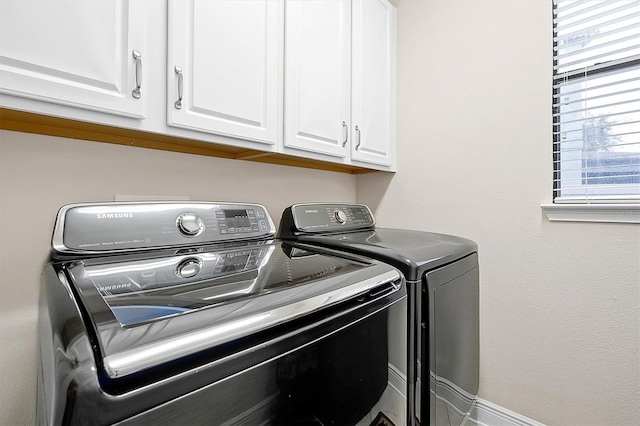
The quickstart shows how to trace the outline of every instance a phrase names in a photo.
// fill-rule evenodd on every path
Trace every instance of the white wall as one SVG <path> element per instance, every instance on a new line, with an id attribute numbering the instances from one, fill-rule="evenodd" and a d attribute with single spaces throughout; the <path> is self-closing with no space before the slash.
<path id="1" fill-rule="evenodd" d="M 469 237 L 479 243 L 481 279 L 481 360 L 480 397 L 549 425 L 640 425 L 640 226 L 634 225 L 548 222 L 539 206 L 552 200 L 551 72 L 551 0 L 428 0 L 398 0 L 398 173 L 394 176 L 381 174 L 358 176 L 357 199 L 373 206 L 380 226 L 421 229 Z"/>
<path id="2" fill-rule="evenodd" d="M 0 377 L 0 425 L 20 425 L 33 424 L 35 420 L 36 348 L 36 328 L 39 276 L 48 255 L 54 220 L 59 206 L 73 202 L 112 201 L 115 195 L 157 195 L 188 196 L 192 200 L 231 201 L 248 201 L 264 204 L 277 224 L 283 209 L 291 203 L 309 201 L 355 201 L 355 177 L 345 174 L 214 158 L 4 131 L 0 131 L 0 314 Z"/>

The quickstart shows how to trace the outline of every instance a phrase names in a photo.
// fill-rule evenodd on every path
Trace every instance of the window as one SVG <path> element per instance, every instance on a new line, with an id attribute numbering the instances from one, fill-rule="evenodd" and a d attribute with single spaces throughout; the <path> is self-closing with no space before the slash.
<path id="1" fill-rule="evenodd" d="M 554 34 L 553 109 L 554 163 L 554 203 L 640 203 L 640 0 L 554 0 L 553 14 Z"/>

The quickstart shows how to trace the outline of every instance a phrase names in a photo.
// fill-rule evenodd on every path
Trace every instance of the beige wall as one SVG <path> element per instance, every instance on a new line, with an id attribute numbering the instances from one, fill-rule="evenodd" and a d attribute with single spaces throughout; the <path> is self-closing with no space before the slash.
<path id="1" fill-rule="evenodd" d="M 355 200 L 368 203 L 376 210 L 379 225 L 451 233 L 476 240 L 480 247 L 481 277 L 481 397 L 544 423 L 560 425 L 640 425 L 640 227 L 632 225 L 549 223 L 538 206 L 551 200 L 550 57 L 550 0 L 393 0 L 398 8 L 398 173 L 354 177 L 341 174 L 234 161 L 0 131 L 0 290 L 0 378 L 0 425 L 33 424 L 35 401 L 35 324 L 39 274 L 47 255 L 56 209 L 67 202 L 112 200 L 115 194 L 185 195 L 195 200 L 253 201 L 265 204 L 275 218 L 286 205 L 302 201 Z"/>
<path id="2" fill-rule="evenodd" d="M 398 173 L 394 176 L 383 174 L 358 176 L 357 199 L 374 207 L 379 225 L 451 233 L 474 239 L 480 246 L 481 294 L 481 362 L 480 397 L 549 425 L 640 425 L 640 225 L 548 222 L 539 205 L 552 201 L 551 126 L 551 0 L 428 0 L 398 0 Z"/>
<path id="3" fill-rule="evenodd" d="M 35 359 L 37 304 L 39 276 L 48 254 L 54 221 L 58 207 L 71 202 L 112 201 L 115 195 L 154 195 L 187 196 L 192 200 L 247 201 L 264 204 L 277 222 L 283 209 L 292 203 L 307 201 L 355 201 L 355 177 L 344 174 L 205 157 L 4 131 L 0 131 L 0 286 L 2 293 L 0 300 L 0 378 L 0 425 L 34 424 L 35 418 Z"/>

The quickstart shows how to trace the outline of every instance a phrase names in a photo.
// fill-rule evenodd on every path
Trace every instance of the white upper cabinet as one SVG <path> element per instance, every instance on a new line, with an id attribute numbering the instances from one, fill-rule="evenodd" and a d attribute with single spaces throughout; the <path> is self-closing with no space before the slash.
<path id="1" fill-rule="evenodd" d="M 282 88 L 282 65 L 283 1 L 273 0 L 214 1 L 200 0 L 171 0 L 169 4 L 168 89 L 168 124 L 202 132 L 215 133 L 275 145 L 281 132 Z"/>
<path id="2" fill-rule="evenodd" d="M 286 4 L 285 65 L 285 128 L 284 143 L 285 147 L 348 158 L 348 147 L 346 142 L 349 135 L 350 107 L 350 80 L 351 2 L 347 0 L 328 1 L 288 0 Z"/>
<path id="3" fill-rule="evenodd" d="M 142 70 L 147 52 L 144 44 L 147 22 L 145 10 L 153 2 L 125 0 L 58 1 L 2 0 L 0 4 L 0 93 L 130 117 L 145 118 L 145 81 Z"/>
<path id="4" fill-rule="evenodd" d="M 285 127 L 284 142 L 285 152 L 304 151 L 326 156 L 337 157 L 334 161 L 345 162 L 358 162 L 376 165 L 389 171 L 395 167 L 395 8 L 386 0 L 344 0 L 334 1 L 290 0 L 286 2 L 285 65 Z"/>
<path id="5" fill-rule="evenodd" d="M 292 156 L 349 166 L 395 171 L 395 8 L 386 0 L 84 0 L 0 0 L 0 108 L 63 118 L 72 129 L 76 122 L 86 122 L 151 134 L 237 147 L 240 159 L 268 154 L 280 154 L 284 164 L 291 161 Z"/>
<path id="6" fill-rule="evenodd" d="M 395 153 L 395 8 L 385 0 L 353 0 L 352 53 L 352 101 L 351 128 L 352 132 L 351 153 L 352 160 L 387 166 L 393 165 Z"/>

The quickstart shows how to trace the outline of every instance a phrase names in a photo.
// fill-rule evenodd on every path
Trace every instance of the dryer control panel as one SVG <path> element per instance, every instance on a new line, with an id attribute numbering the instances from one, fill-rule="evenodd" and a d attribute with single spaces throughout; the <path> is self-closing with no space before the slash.
<path id="1" fill-rule="evenodd" d="M 53 248 L 60 253 L 96 253 L 115 252 L 175 246 L 273 237 L 276 228 L 265 208 L 257 204 L 220 203 L 206 202 L 147 202 L 145 203 L 126 203 L 76 204 L 65 206 L 59 211 L 53 237 Z"/>
<path id="2" fill-rule="evenodd" d="M 318 203 L 316 204 L 296 204 L 286 209 L 283 215 L 280 232 L 283 233 L 289 232 L 298 233 L 324 233 L 352 231 L 362 229 L 372 229 L 375 225 L 374 217 L 368 206 L 361 204 L 327 203 Z"/>

